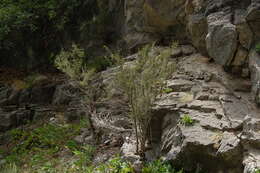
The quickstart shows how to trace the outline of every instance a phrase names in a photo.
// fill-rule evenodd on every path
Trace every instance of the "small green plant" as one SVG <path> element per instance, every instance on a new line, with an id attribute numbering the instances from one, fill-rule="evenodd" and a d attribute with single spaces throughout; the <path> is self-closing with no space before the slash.
<path id="1" fill-rule="evenodd" d="M 92 161 L 91 161 L 93 154 L 95 150 L 95 148 L 89 145 L 88 145 L 81 147 L 81 150 L 77 150 L 71 151 L 75 154 L 74 155 L 78 157 L 78 158 L 79 159 L 74 162 L 76 166 L 77 166 L 82 169 L 87 166 L 91 164 Z"/>
<path id="2" fill-rule="evenodd" d="M 168 94 L 174 91 L 172 90 L 174 89 L 170 88 L 167 87 L 163 89 L 162 92 Z"/>
<path id="3" fill-rule="evenodd" d="M 177 171 L 175 171 L 172 166 L 168 163 L 166 162 L 161 161 L 163 160 L 156 160 L 148 164 L 142 169 L 142 173 L 184 173 L 184 171 L 183 170 Z"/>
<path id="4" fill-rule="evenodd" d="M 116 157 L 112 159 L 107 162 L 107 163 L 100 165 L 91 172 L 95 173 L 134 173 L 134 170 L 129 163 L 124 161 L 119 157 Z"/>
<path id="5" fill-rule="evenodd" d="M 255 48 L 256 52 L 260 54 L 260 43 L 256 44 Z"/>
<path id="6" fill-rule="evenodd" d="M 189 116 L 191 115 L 186 114 L 184 115 L 183 115 L 181 119 L 181 123 L 186 126 L 189 126 L 194 124 L 194 120 Z"/>
<path id="7" fill-rule="evenodd" d="M 179 46 L 179 42 L 177 41 L 172 41 L 171 45 L 169 46 L 173 49 L 174 49 L 178 47 Z"/>

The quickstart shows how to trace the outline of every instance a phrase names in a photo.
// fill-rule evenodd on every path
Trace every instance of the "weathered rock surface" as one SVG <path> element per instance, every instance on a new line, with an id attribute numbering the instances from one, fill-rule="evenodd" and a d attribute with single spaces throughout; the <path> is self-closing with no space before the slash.
<path id="1" fill-rule="evenodd" d="M 19 90 L 9 85 L 2 84 L 0 88 L 0 120 L 1 118 L 0 127 L 1 132 L 20 126 L 34 120 L 39 120 L 48 117 L 52 116 L 52 112 L 54 112 L 56 108 L 60 107 L 64 107 L 65 117 L 67 121 L 72 121 L 77 120 L 86 115 L 86 112 L 79 108 L 81 105 L 79 99 L 80 99 L 79 94 L 80 95 L 79 91 L 74 88 L 67 83 L 62 83 L 52 82 L 42 83 L 42 84 L 24 88 Z"/>
<path id="2" fill-rule="evenodd" d="M 224 69 L 240 76 L 249 77 L 247 73 L 249 52 L 253 51 L 255 44 L 259 43 L 260 39 L 260 4 L 259 0 L 240 0 L 236 1 L 232 0 L 180 0 L 166 1 L 162 2 L 158 0 L 148 1 L 126 1 L 125 11 L 126 19 L 125 24 L 126 22 L 125 32 L 127 36 L 125 39 L 130 48 L 149 42 L 162 39 L 167 40 L 168 37 L 179 40 L 181 44 L 189 42 L 194 45 L 201 54 L 207 55 L 219 64 L 226 68 Z M 257 88 L 255 80 L 253 77 L 253 94 L 255 94 L 255 88 Z M 254 67 L 249 66 L 251 72 L 254 71 Z"/>
<path id="3" fill-rule="evenodd" d="M 173 92 L 167 94 L 163 94 L 154 107 L 154 115 L 151 124 L 152 129 L 151 136 L 151 150 L 146 151 L 146 156 L 148 160 L 152 160 L 161 157 L 172 162 L 176 166 L 182 167 L 186 170 L 195 171 L 239 173 L 251 172 L 259 168 L 260 157 L 259 149 L 260 145 L 259 136 L 260 109 L 256 107 L 251 96 L 251 83 L 249 79 L 241 78 L 236 78 L 223 70 L 222 66 L 210 62 L 208 58 L 197 53 L 189 46 L 180 46 L 172 51 L 172 60 L 177 63 L 177 70 L 167 84 Z M 121 148 L 121 153 L 124 158 L 134 163 L 138 163 L 140 158 L 136 154 L 134 133 L 131 132 L 131 124 L 127 116 L 127 108 L 124 107 L 125 101 L 121 93 L 112 89 L 113 97 L 98 106 L 97 114 L 93 119 L 96 127 L 113 134 L 119 134 L 123 136 L 124 142 Z M 103 82 L 106 86 L 110 84 L 117 69 L 113 68 L 106 71 L 102 72 Z M 192 119 L 194 123 L 186 126 L 182 121 L 184 115 L 188 116 Z M 154 53 L 164 50 L 161 46 L 152 52 Z M 87 140 L 82 135 L 78 137 L 79 141 Z M 138 57 L 136 55 L 128 59 L 132 61 Z M 106 144 L 108 140 L 104 140 Z M 250 63 L 254 65 L 257 63 Z"/>
<path id="4" fill-rule="evenodd" d="M 168 81 L 168 87 L 173 89 L 173 93 L 164 94 L 154 107 L 154 119 L 152 123 L 152 138 L 154 154 L 158 156 L 162 156 L 167 160 L 171 161 L 175 165 L 183 167 L 189 171 L 200 170 L 210 172 L 226 172 L 230 173 L 249 172 L 259 168 L 259 147 L 260 143 L 259 132 L 260 111 L 250 98 L 250 90 L 247 85 L 251 83 L 246 79 L 234 79 L 232 75 L 227 74 L 220 66 L 208 62 L 207 58 L 197 54 L 182 58 L 177 66 L 179 67 L 172 79 Z M 182 117 L 187 114 L 195 123 L 186 126 L 182 122 Z M 151 155 L 149 151 L 146 157 L 156 157 Z"/>
<path id="5" fill-rule="evenodd" d="M 149 161 L 161 157 L 171 162 L 176 166 L 182 167 L 186 170 L 191 171 L 218 172 L 238 173 L 247 172 L 251 172 L 259 168 L 259 144 L 260 146 L 259 135 L 260 110 L 251 98 L 251 82 L 249 79 L 235 77 L 229 73 L 225 72 L 221 65 L 214 64 L 206 57 L 194 51 L 191 55 L 182 50 L 188 46 L 181 46 L 172 50 L 172 60 L 177 63 L 177 69 L 170 80 L 167 81 L 167 87 L 172 89 L 172 92 L 163 94 L 156 103 L 153 110 L 154 114 L 151 124 L 151 150 L 146 151 L 146 156 Z M 124 123 L 118 120 L 118 124 L 113 122 L 124 115 L 123 111 L 116 112 L 122 104 L 118 100 L 125 101 L 116 89 L 114 93 L 113 103 L 105 103 L 100 110 L 100 116 L 103 117 L 95 120 L 98 126 L 111 131 L 125 133 L 127 129 L 119 125 Z M 135 138 L 133 133 L 124 139 L 124 143 L 121 149 L 121 153 L 124 158 L 134 163 L 140 159 L 135 152 Z M 103 73 L 104 81 L 108 86 L 116 71 L 116 69 L 111 69 Z M 188 116 L 194 121 L 189 126 L 182 122 L 184 115 Z M 162 51 L 164 48 L 161 47 L 152 52 Z M 106 112 L 111 112 L 108 117 Z M 123 121 L 127 122 L 127 118 Z M 114 100 L 117 97 L 118 101 Z M 105 106 L 106 104 L 111 106 Z"/>

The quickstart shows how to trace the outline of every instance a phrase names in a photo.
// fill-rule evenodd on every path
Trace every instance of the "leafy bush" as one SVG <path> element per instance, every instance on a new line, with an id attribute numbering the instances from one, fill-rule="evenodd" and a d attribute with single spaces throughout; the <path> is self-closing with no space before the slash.
<path id="1" fill-rule="evenodd" d="M 172 65 L 169 61 L 170 54 L 169 50 L 161 52 L 159 55 L 151 55 L 151 51 L 154 49 L 154 45 L 148 45 L 141 49 L 138 53 L 138 57 L 136 61 L 132 64 L 121 64 L 119 71 L 116 78 L 116 82 L 120 89 L 127 95 L 129 102 L 129 107 L 131 111 L 131 117 L 134 123 L 134 125 L 137 143 L 136 145 L 137 151 L 141 156 L 145 149 L 145 143 L 148 137 L 149 131 L 149 127 L 152 115 L 152 107 L 154 103 L 156 98 L 160 95 L 162 89 L 165 84 L 165 80 L 169 77 L 173 70 Z M 139 139 L 141 148 L 139 149 Z M 118 62 L 122 62 L 118 60 Z"/>
<path id="2" fill-rule="evenodd" d="M 82 77 L 81 75 L 83 74 L 85 70 L 84 61 L 85 54 L 83 49 L 79 48 L 77 45 L 73 44 L 71 49 L 67 50 L 69 51 L 62 50 L 59 55 L 55 58 L 55 66 L 60 70 L 69 76 L 70 78 L 75 79 L 81 79 Z"/>
<path id="3" fill-rule="evenodd" d="M 94 67 L 89 66 L 85 65 L 83 58 L 85 57 L 84 51 L 76 46 L 77 45 L 72 45 L 72 46 L 71 50 L 65 51 L 63 51 L 56 57 L 55 62 L 55 66 L 60 70 L 66 74 L 73 80 L 71 83 L 73 86 L 83 93 L 84 93 L 84 98 L 85 98 L 82 104 L 86 106 L 87 107 L 88 115 L 88 120 L 93 137 L 96 137 L 95 132 L 95 128 L 92 122 L 92 116 L 95 116 L 96 112 L 96 103 L 100 97 L 104 92 L 104 89 L 102 89 L 102 83 L 96 81 L 101 78 L 100 77 L 100 73 L 96 73 L 97 69 Z M 73 98 L 74 94 L 75 93 L 70 93 L 68 90 L 67 94 L 72 96 Z"/>

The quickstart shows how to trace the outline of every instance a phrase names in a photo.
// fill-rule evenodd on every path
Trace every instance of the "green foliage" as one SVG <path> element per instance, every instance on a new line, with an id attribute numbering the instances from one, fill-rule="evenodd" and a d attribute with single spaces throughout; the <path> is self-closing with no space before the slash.
<path id="1" fill-rule="evenodd" d="M 26 67 L 30 68 L 43 63 L 53 63 L 53 57 L 68 43 L 72 41 L 79 42 L 85 45 L 85 40 L 100 39 L 101 42 L 109 36 L 111 23 L 111 14 L 113 13 L 109 8 L 109 0 L 58 0 L 1 0 L 0 7 L 0 49 L 2 60 L 0 63 L 16 65 L 14 61 L 18 59 L 20 67 Z M 37 63 L 36 56 L 39 60 Z M 85 22 L 83 26 L 81 24 Z M 83 28 L 84 32 L 81 30 Z"/>
<path id="2" fill-rule="evenodd" d="M 10 135 L 12 138 L 13 143 L 13 147 L 9 154 L 6 158 L 7 164 L 13 164 L 22 165 L 25 163 L 32 167 L 40 167 L 50 161 L 53 160 L 55 155 L 59 152 L 67 148 L 72 152 L 78 150 L 85 152 L 86 148 L 78 145 L 72 140 L 73 136 L 80 134 L 80 128 L 82 128 L 80 124 L 64 125 L 44 124 L 43 126 L 33 129 L 29 130 L 19 129 L 14 129 L 10 131 Z"/>
<path id="3" fill-rule="evenodd" d="M 172 88 L 165 87 L 167 88 L 163 88 L 162 92 L 168 94 L 174 91 L 173 90 Z"/>
<path id="4" fill-rule="evenodd" d="M 137 153 L 141 152 L 140 154 L 144 151 L 145 143 L 147 139 L 149 126 L 151 119 L 152 107 L 154 103 L 156 98 L 160 95 L 162 89 L 165 85 L 165 80 L 169 77 L 173 70 L 171 62 L 169 64 L 170 50 L 163 51 L 158 55 L 151 55 L 151 51 L 154 49 L 154 45 L 148 45 L 141 49 L 138 53 L 138 58 L 134 63 L 130 64 L 121 64 L 119 72 L 116 78 L 116 82 L 119 87 L 127 96 L 129 101 L 129 105 L 131 112 L 131 117 L 134 122 L 137 140 Z M 139 141 L 139 133 L 140 137 L 141 150 L 139 151 L 138 145 Z"/>
<path id="5" fill-rule="evenodd" d="M 87 62 L 87 67 L 90 69 L 95 69 L 95 71 L 99 72 L 103 70 L 104 70 L 108 69 L 106 68 L 112 65 L 112 62 L 107 58 L 103 56 L 98 56 L 100 57 L 95 57 L 91 59 Z"/>
<path id="6" fill-rule="evenodd" d="M 253 173 L 260 173 L 260 169 L 258 169 Z"/>
<path id="7" fill-rule="evenodd" d="M 95 151 L 94 147 L 87 145 L 88 146 L 83 146 L 81 150 L 73 150 L 74 155 L 78 157 L 79 159 L 75 161 L 75 165 L 79 167 L 80 168 L 84 168 L 84 166 L 87 166 L 92 163 L 92 160 L 91 160 L 93 156 L 94 151 Z"/>
<path id="8" fill-rule="evenodd" d="M 255 49 L 259 54 L 260 52 L 260 43 L 258 43 L 257 45 L 256 43 Z"/>
<path id="9" fill-rule="evenodd" d="M 179 46 L 179 42 L 177 41 L 173 41 L 170 46 L 173 50 L 174 49 L 178 47 Z"/>
<path id="10" fill-rule="evenodd" d="M 181 119 L 181 123 L 186 126 L 189 126 L 194 124 L 194 120 L 189 116 L 191 115 L 186 114 L 184 115 L 183 115 Z"/>
<path id="11" fill-rule="evenodd" d="M 63 144 L 64 140 L 67 139 L 72 136 L 75 132 L 70 126 L 70 128 L 62 127 L 50 124 L 46 124 L 42 127 L 40 127 L 35 129 L 31 131 L 16 130 L 12 130 L 11 133 L 14 140 L 17 141 L 17 145 L 14 149 L 13 152 L 18 153 L 25 152 L 29 149 L 33 150 L 35 147 L 40 148 L 44 148 L 49 147 L 47 148 L 52 148 L 54 152 L 59 151 L 59 148 L 61 144 Z"/>
<path id="12" fill-rule="evenodd" d="M 73 44 L 71 49 L 67 51 L 63 50 L 60 53 L 56 58 L 55 61 L 55 65 L 58 69 L 67 74 L 70 78 L 75 79 L 79 79 L 82 77 L 81 75 L 83 72 L 85 68 L 84 67 L 84 61 L 83 59 L 85 56 L 84 50 L 79 48 L 77 45 Z"/>
<path id="13" fill-rule="evenodd" d="M 66 24 L 71 20 L 71 16 L 75 9 L 81 9 L 80 7 L 85 5 L 84 1 L 80 0 L 41 0 L 37 1 L 31 0 L 22 0 L 18 1 L 12 0 L 2 0 L 0 6 L 0 40 L 2 39 L 11 32 L 23 28 L 33 32 L 42 31 L 42 27 L 50 27 L 55 30 L 59 30 L 63 29 Z"/>
<path id="14" fill-rule="evenodd" d="M 129 163 L 124 161 L 119 157 L 116 157 L 110 160 L 106 163 L 100 165 L 96 168 L 91 171 L 94 173 L 134 173 L 134 170 Z"/>
<path id="15" fill-rule="evenodd" d="M 145 166 L 142 170 L 142 173 L 184 173 L 184 171 L 183 170 L 177 171 L 175 171 L 169 163 L 164 163 L 164 162 L 160 160 L 155 160 L 157 161 L 154 161 Z"/>
<path id="16" fill-rule="evenodd" d="M 9 164 L 2 166 L 0 166 L 0 173 L 20 173 L 19 169 L 16 165 L 12 163 L 13 164 Z"/>
<path id="17" fill-rule="evenodd" d="M 72 44 L 71 48 L 68 50 L 62 50 L 56 57 L 54 61 L 54 65 L 60 70 L 69 76 L 70 78 L 78 80 L 78 81 L 83 80 L 84 76 L 88 73 L 98 72 L 104 70 L 108 67 L 112 65 L 112 61 L 108 58 L 102 56 L 93 58 L 89 60 L 85 63 L 85 59 L 86 57 L 85 53 L 83 49 L 78 47 L 76 44 Z"/>

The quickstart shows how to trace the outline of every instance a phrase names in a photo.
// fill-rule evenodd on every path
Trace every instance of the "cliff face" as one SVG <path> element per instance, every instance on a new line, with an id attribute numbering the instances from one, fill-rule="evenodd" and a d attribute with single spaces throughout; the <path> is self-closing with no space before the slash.
<path id="1" fill-rule="evenodd" d="M 134 0 L 132 1 L 125 1 L 125 32 L 123 36 L 125 40 L 130 48 L 149 42 L 162 39 L 177 40 L 181 43 L 191 43 L 201 53 L 213 59 L 218 64 L 222 65 L 226 71 L 245 77 L 250 76 L 249 71 L 251 72 L 253 87 L 253 94 L 259 105 L 259 88 L 258 83 L 259 79 L 259 56 L 255 51 L 255 46 L 260 40 L 260 1 L 258 0 L 207 0 L 167 0 L 163 1 L 151 0 Z"/>
<path id="2" fill-rule="evenodd" d="M 260 0 L 163 0 L 125 0 L 125 25 L 123 37 L 130 49 L 146 43 L 154 41 L 164 42 L 170 40 L 178 40 L 180 44 L 192 44 L 200 54 L 213 60 L 220 67 L 216 68 L 202 62 L 198 56 L 188 58 L 178 65 L 182 69 L 175 75 L 176 79 L 171 82 L 173 90 L 178 92 L 164 97 L 158 104 L 155 111 L 155 118 L 152 131 L 154 135 L 154 148 L 153 152 L 164 156 L 168 159 L 173 161 L 175 165 L 181 165 L 185 162 L 186 169 L 199 169 L 200 165 L 212 172 L 252 172 L 253 167 L 259 167 L 259 149 L 257 133 L 252 132 L 259 128 L 259 109 L 248 105 L 249 101 L 237 100 L 234 96 L 226 100 L 221 93 L 224 85 L 235 90 L 236 86 L 242 90 L 241 81 L 236 81 L 239 77 L 250 78 L 252 87 L 251 91 L 253 100 L 260 106 L 260 56 L 256 51 L 255 47 L 260 41 Z M 215 83 L 204 84 L 200 82 L 200 74 L 210 74 L 212 71 L 223 77 L 229 74 L 233 74 L 225 85 L 219 81 Z M 185 114 L 189 115 L 199 123 L 191 127 L 185 127 L 179 124 L 180 119 Z M 207 88 L 215 88 L 214 84 L 221 85 L 214 94 L 221 96 L 216 99 L 212 96 L 212 90 Z M 199 88 L 198 95 L 194 94 L 193 88 Z"/>

